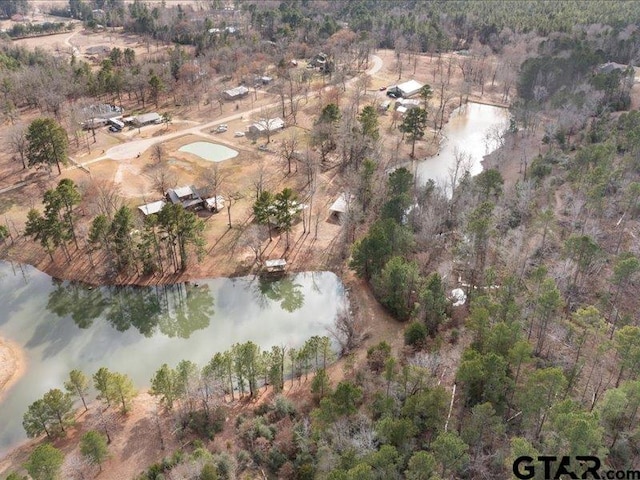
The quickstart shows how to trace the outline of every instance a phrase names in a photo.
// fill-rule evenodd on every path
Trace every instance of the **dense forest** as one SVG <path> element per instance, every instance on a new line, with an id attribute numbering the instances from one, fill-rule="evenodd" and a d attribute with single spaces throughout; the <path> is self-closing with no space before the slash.
<path id="1" fill-rule="evenodd" d="M 212 78 L 248 79 L 274 65 L 278 112 L 295 124 L 308 78 L 292 78 L 286 67 L 292 59 L 313 57 L 320 47 L 332 61 L 322 80 L 344 87 L 377 49 L 393 49 L 402 70 L 402 59 L 427 58 L 442 65 L 419 96 L 421 103 L 387 132 L 374 106 L 350 99 L 324 101 L 308 130 L 305 159 L 296 158 L 298 144 L 281 143 L 285 169 L 307 177 L 309 186 L 330 165 L 353 196 L 338 247 L 343 269 L 351 269 L 393 318 L 402 342 L 389 338 L 368 346 L 366 325 L 345 312 L 335 324 L 339 361 L 335 365 L 329 337 L 314 337 L 298 349 L 262 351 L 251 341 L 224 352 L 213 352 L 209 365 L 159 365 L 150 390 L 184 446 L 155 465 L 140 465 L 141 480 L 263 478 L 349 480 L 363 479 L 632 478 L 640 469 L 640 241 L 640 103 L 634 66 L 640 59 L 640 10 L 634 1 L 294 1 L 235 2 L 236 10 L 224 9 L 227 2 L 212 0 L 198 6 L 104 0 L 72 0 L 54 12 L 94 28 L 99 23 L 173 46 L 150 59 L 115 47 L 98 66 L 4 43 L 0 45 L 0 107 L 18 168 L 61 168 L 68 148 L 90 149 L 92 131 L 78 127 L 87 117 L 82 107 L 94 98 L 142 106 L 163 103 L 216 105 L 222 88 Z M 59 250 L 70 260 L 73 246 L 116 273 L 182 271 L 203 255 L 205 223 L 172 204 L 137 225 L 129 208 L 105 190 L 94 207 L 90 227 L 80 235 L 73 220 L 82 194 L 72 181 L 63 179 L 43 196 L 44 212 L 32 207 L 22 234 L 38 242 L 51 258 Z M 474 177 L 462 152 L 446 182 L 419 184 L 406 161 L 391 162 L 395 150 L 384 137 L 398 134 L 412 146 L 443 128 L 448 103 L 495 86 L 493 101 L 509 104 L 509 125 L 499 133 L 499 148 L 486 159 L 483 171 Z M 24 424 L 29 436 L 61 437 L 70 423 L 74 397 L 85 402 L 90 382 L 81 371 L 72 371 L 65 393 L 56 388 L 27 408 Z M 269 191 L 256 183 L 253 221 L 262 232 L 254 251 L 276 230 L 288 236 L 294 222 L 291 206 L 305 192 Z M 92 381 L 108 414 L 105 425 L 116 424 L 136 391 L 126 375 L 99 370 Z M 85 470 L 62 474 L 63 454 L 47 442 L 34 449 L 25 467 L 32 479 L 83 478 Z M 85 433 L 80 443 L 86 465 L 100 469 L 108 454 L 108 427 Z M 40 159 L 35 148 L 43 127 L 60 134 L 60 154 Z M 455 51 L 464 91 L 450 92 L 445 58 Z M 7 17 L 30 7 L 26 0 L 6 2 L 0 10 Z M 234 431 L 223 450 L 210 447 L 224 429 Z M 59 313 L 91 322 L 65 301 Z M 20 116 L 28 110 L 50 118 L 25 124 Z M 227 407 L 246 400 L 242 413 L 227 417 Z M 540 456 L 568 457 L 567 464 L 539 462 Z M 305 397 L 286 395 L 293 384 L 304 384 Z M 219 185 L 213 170 L 207 182 L 214 196 Z M 13 226 L 0 227 L 0 239 L 15 235 Z M 450 297 L 453 288 L 460 289 L 464 303 Z M 594 475 L 592 459 L 597 459 L 600 477 Z"/>

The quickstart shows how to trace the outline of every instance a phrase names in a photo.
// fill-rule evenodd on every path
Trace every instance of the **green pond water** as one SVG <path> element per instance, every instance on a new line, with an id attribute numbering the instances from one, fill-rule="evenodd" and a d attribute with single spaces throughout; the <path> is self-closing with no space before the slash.
<path id="1" fill-rule="evenodd" d="M 179 151 L 190 153 L 196 155 L 205 160 L 213 162 L 219 162 L 233 158 L 239 155 L 237 151 L 222 145 L 213 143 L 212 142 L 198 141 L 183 146 L 179 148 Z"/>
<path id="2" fill-rule="evenodd" d="M 32 267 L 0 262 L 0 335 L 13 340 L 24 348 L 28 363 L 26 373 L 6 394 L 0 404 L 0 454 L 26 437 L 21 425 L 22 417 L 28 405 L 52 388 L 60 388 L 71 369 L 78 368 L 90 376 L 101 366 L 130 375 L 140 388 L 147 387 L 152 374 L 164 363 L 174 366 L 184 358 L 203 366 L 217 352 L 226 350 L 234 343 L 252 340 L 264 349 L 277 345 L 299 346 L 312 335 L 328 335 L 328 330 L 345 301 L 343 285 L 336 275 L 329 272 L 302 273 L 276 281 L 267 281 L 253 277 L 206 279 L 186 284 L 150 287 L 88 287 L 82 284 L 58 281 Z"/>

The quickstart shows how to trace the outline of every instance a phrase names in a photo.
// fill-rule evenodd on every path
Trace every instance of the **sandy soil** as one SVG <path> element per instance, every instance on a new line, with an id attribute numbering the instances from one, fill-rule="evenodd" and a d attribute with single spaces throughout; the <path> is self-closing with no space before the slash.
<path id="1" fill-rule="evenodd" d="M 14 342 L 0 337 L 0 401 L 4 395 L 18 379 L 22 377 L 26 370 L 26 359 L 22 348 Z"/>

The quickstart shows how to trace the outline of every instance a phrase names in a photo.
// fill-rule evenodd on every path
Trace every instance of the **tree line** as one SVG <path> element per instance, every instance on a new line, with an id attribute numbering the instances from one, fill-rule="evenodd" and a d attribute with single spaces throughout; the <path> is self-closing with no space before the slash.
<path id="1" fill-rule="evenodd" d="M 256 396 L 260 387 L 272 386 L 274 392 L 283 392 L 286 378 L 302 380 L 315 372 L 317 377 L 324 379 L 320 386 L 315 380 L 313 390 L 328 388 L 326 369 L 335 357 L 329 337 L 312 336 L 299 348 L 279 346 L 263 351 L 252 341 L 233 345 L 228 351 L 216 353 L 202 369 L 189 360 L 182 360 L 174 369 L 163 363 L 150 380 L 150 392 L 167 411 L 173 411 L 176 404 L 180 407 L 177 412 L 182 428 L 211 439 L 223 427 L 224 415 L 220 405 L 247 395 Z M 51 440 L 64 436 L 75 421 L 74 400 L 80 400 L 85 411 L 89 410 L 91 386 L 97 393 L 96 398 L 103 404 L 99 409 L 99 430 L 88 430 L 80 439 L 80 452 L 89 465 L 97 465 L 101 471 L 103 462 L 108 458 L 108 445 L 111 441 L 113 423 L 106 413 L 109 408 L 118 409 L 123 415 L 128 412 L 137 393 L 131 378 L 127 375 L 101 367 L 90 378 L 80 370 L 72 370 L 64 384 L 64 389 L 52 388 L 29 406 L 23 417 L 23 426 L 30 439 L 44 434 Z M 63 452 L 45 442 L 34 449 L 25 465 L 27 472 L 36 480 L 53 480 L 59 476 L 64 458 Z M 9 475 L 8 479 L 21 478 L 14 473 Z"/>
<path id="2" fill-rule="evenodd" d="M 186 269 L 194 252 L 198 259 L 203 255 L 205 242 L 203 238 L 204 224 L 194 213 L 186 210 L 181 205 L 167 203 L 159 213 L 146 216 L 142 224 L 142 230 L 136 230 L 140 222 L 134 217 L 134 213 L 126 204 L 116 209 L 112 204 L 105 213 L 97 215 L 92 222 L 87 236 L 84 240 L 85 245 L 81 248 L 77 231 L 75 206 L 81 202 L 82 197 L 76 184 L 71 179 L 62 179 L 56 188 L 46 191 L 43 198 L 44 214 L 33 208 L 28 212 L 25 230 L 25 235 L 40 243 L 53 261 L 55 252 L 58 248 L 62 249 L 67 259 L 72 259 L 68 244 L 73 243 L 75 249 L 83 251 L 89 256 L 89 260 L 93 265 L 95 252 L 101 252 L 112 265 L 115 272 L 128 272 L 134 270 L 145 275 L 158 272 L 163 273 L 171 268 L 176 272 Z"/>

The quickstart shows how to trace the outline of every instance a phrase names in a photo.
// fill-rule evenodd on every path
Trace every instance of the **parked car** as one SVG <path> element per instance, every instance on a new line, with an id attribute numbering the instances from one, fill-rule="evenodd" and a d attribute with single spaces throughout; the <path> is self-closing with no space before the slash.
<path id="1" fill-rule="evenodd" d="M 268 151 L 268 148 L 266 144 L 262 144 L 258 146 L 258 150 L 263 151 Z"/>
<path id="2" fill-rule="evenodd" d="M 234 134 L 235 137 L 244 137 L 245 135 L 245 133 L 241 131 L 236 131 Z"/>
<path id="3" fill-rule="evenodd" d="M 223 133 L 227 131 L 228 129 L 228 125 L 224 124 L 220 124 L 215 130 L 216 133 Z"/>
<path id="4" fill-rule="evenodd" d="M 387 94 L 390 98 L 395 98 L 393 99 L 399 98 L 399 95 L 396 93 L 392 91 L 388 91 Z"/>
<path id="5" fill-rule="evenodd" d="M 388 88 L 385 86 L 381 86 L 379 90 L 382 91 L 384 91 Z"/>
<path id="6" fill-rule="evenodd" d="M 121 131 L 121 128 L 112 125 L 112 126 L 109 127 L 109 131 L 112 132 L 116 133 Z"/>

